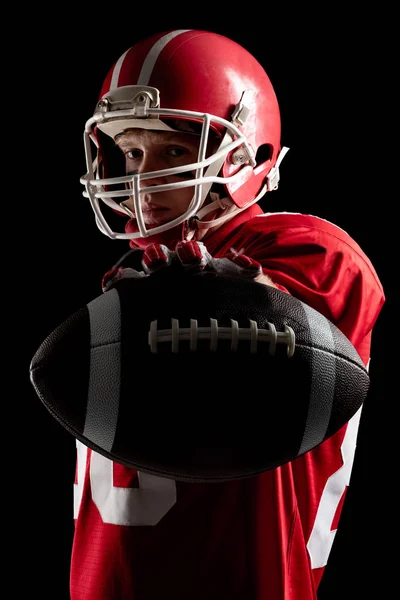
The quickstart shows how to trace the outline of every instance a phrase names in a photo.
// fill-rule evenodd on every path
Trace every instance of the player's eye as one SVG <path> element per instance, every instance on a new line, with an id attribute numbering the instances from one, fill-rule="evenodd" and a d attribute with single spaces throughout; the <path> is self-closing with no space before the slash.
<path id="1" fill-rule="evenodd" d="M 125 152 L 125 156 L 131 160 L 137 160 L 141 158 L 143 154 L 141 150 L 137 149 L 132 149 L 130 150 Z"/>
<path id="2" fill-rule="evenodd" d="M 180 146 L 169 146 L 166 150 L 166 154 L 171 157 L 174 158 L 180 159 L 191 155 L 191 153 L 187 148 Z"/>

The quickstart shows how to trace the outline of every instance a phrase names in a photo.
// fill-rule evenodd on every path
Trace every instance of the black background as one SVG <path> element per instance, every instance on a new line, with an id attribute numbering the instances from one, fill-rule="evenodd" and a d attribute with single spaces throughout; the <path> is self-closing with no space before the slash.
<path id="1" fill-rule="evenodd" d="M 363 411 L 353 475 L 341 521 L 319 594 L 320 600 L 360 598 L 377 584 L 384 599 L 382 585 L 387 585 L 388 560 L 385 549 L 397 523 L 388 506 L 391 490 L 388 484 L 392 440 L 387 421 L 396 418 L 387 405 L 397 391 L 389 391 L 389 363 L 396 324 L 395 285 L 390 276 L 396 212 L 387 209 L 388 199 L 395 195 L 387 190 L 384 162 L 386 149 L 384 92 L 386 72 L 378 55 L 375 24 L 358 15 L 355 23 L 328 9 L 325 14 L 294 14 L 288 5 L 286 14 L 277 14 L 268 9 L 231 17 L 220 25 L 204 10 L 201 16 L 188 18 L 150 7 L 148 12 L 126 8 L 118 19 L 104 9 L 91 13 L 65 8 L 56 14 L 24 13 L 24 40 L 22 56 L 12 58 L 17 68 L 19 120 L 10 120 L 15 151 L 9 151 L 12 166 L 20 169 L 13 195 L 23 229 L 7 246 L 5 284 L 11 269 L 19 284 L 18 330 L 11 329 L 12 365 L 19 370 L 12 378 L 17 416 L 5 426 L 8 436 L 18 430 L 17 441 L 12 443 L 13 471 L 20 501 L 8 501 L 17 511 L 17 527 L 10 525 L 10 569 L 17 572 L 23 564 L 23 574 L 12 580 L 18 591 L 45 599 L 67 600 L 73 517 L 74 440 L 52 419 L 35 395 L 29 381 L 29 361 L 44 337 L 70 314 L 101 293 L 101 276 L 127 248 L 125 242 L 109 240 L 97 230 L 89 203 L 83 196 L 79 178 L 85 171 L 83 135 L 85 121 L 91 116 L 103 79 L 114 61 L 132 44 L 153 32 L 176 28 L 205 29 L 226 35 L 246 47 L 264 65 L 276 90 L 282 113 L 282 143 L 291 149 L 282 163 L 280 190 L 268 195 L 262 205 L 265 210 L 311 213 L 335 222 L 353 236 L 370 258 L 384 286 L 388 300 L 374 331 L 371 366 L 371 389 Z M 25 352 L 21 358 L 21 337 Z"/>

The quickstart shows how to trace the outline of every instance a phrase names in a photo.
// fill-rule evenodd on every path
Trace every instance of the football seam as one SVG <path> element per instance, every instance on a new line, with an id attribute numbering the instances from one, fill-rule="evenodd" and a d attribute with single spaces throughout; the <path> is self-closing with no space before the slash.
<path id="1" fill-rule="evenodd" d="M 367 368 L 356 361 L 356 360 L 341 353 L 333 351 L 330 351 L 325 348 L 321 346 L 302 343 L 296 342 L 296 348 L 310 349 L 313 351 L 317 350 L 326 354 L 340 359 L 355 366 L 360 370 L 368 374 Z M 98 348 L 101 348 L 117 344 L 121 344 L 121 340 L 116 341 L 91 345 L 90 348 L 94 350 Z"/>
<path id="2" fill-rule="evenodd" d="M 59 357 L 51 357 L 47 356 L 41 359 L 33 365 L 33 363 L 30 368 L 30 372 L 32 373 L 41 368 L 43 368 L 50 364 L 51 364 L 55 361 L 59 360 Z M 118 344 L 121 344 L 121 340 L 115 340 L 117 341 L 112 341 L 95 344 L 89 346 L 90 350 L 104 347 L 111 346 Z"/>
<path id="3" fill-rule="evenodd" d="M 347 363 L 350 363 L 366 374 L 369 375 L 366 367 L 358 362 L 354 359 L 341 353 L 333 351 L 330 351 L 325 348 L 320 346 L 302 343 L 296 343 L 296 347 L 311 349 L 313 351 L 317 350 L 321 352 L 330 356 L 333 356 Z"/>
<path id="4" fill-rule="evenodd" d="M 328 350 L 320 346 L 312 345 L 309 344 L 296 342 L 296 348 L 312 349 L 311 351 L 317 350 L 321 352 L 330 356 L 333 356 L 345 362 L 350 363 L 364 373 L 368 375 L 367 368 L 359 363 L 354 359 L 343 354 Z M 90 345 L 90 350 L 95 350 L 100 348 L 104 348 L 110 346 L 121 344 L 121 340 L 117 340 L 119 341 L 114 341 Z M 39 362 L 30 369 L 31 373 L 46 367 L 54 361 L 50 360 L 47 358 L 45 364 L 43 361 Z M 294 356 L 297 354 L 294 352 Z"/>

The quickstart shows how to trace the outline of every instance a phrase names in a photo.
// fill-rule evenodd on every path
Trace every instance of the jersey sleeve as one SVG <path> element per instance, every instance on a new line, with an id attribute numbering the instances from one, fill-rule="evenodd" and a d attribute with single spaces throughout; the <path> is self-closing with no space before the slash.
<path id="1" fill-rule="evenodd" d="M 244 240 L 237 240 L 235 244 L 243 246 L 243 252 L 261 263 L 264 271 L 280 287 L 317 310 L 337 326 L 355 346 L 365 363 L 368 361 L 371 332 L 385 299 L 382 285 L 370 260 L 353 238 L 342 229 L 330 222 L 315 216 L 292 213 L 273 213 L 255 217 L 245 224 L 246 231 L 241 231 Z"/>

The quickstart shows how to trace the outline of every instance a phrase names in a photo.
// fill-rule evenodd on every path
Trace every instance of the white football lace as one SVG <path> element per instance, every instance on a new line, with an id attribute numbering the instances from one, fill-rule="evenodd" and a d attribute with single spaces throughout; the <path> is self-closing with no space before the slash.
<path id="1" fill-rule="evenodd" d="M 287 344 L 287 357 L 292 357 L 295 349 L 295 334 L 293 329 L 285 324 L 283 333 L 278 331 L 273 323 L 267 321 L 268 329 L 260 328 L 254 320 L 249 320 L 250 327 L 239 327 L 238 321 L 231 319 L 231 327 L 220 327 L 217 319 L 210 318 L 210 327 L 199 327 L 196 319 L 190 319 L 190 327 L 181 327 L 178 319 L 171 318 L 171 329 L 158 329 L 157 319 L 151 322 L 148 338 L 151 353 L 157 353 L 159 343 L 171 343 L 171 353 L 179 353 L 180 341 L 190 341 L 189 347 L 192 352 L 197 350 L 199 340 L 210 340 L 209 352 L 217 352 L 218 340 L 231 340 L 230 351 L 236 352 L 240 341 L 250 341 L 250 353 L 257 353 L 259 342 L 267 342 L 269 346 L 269 355 L 275 355 L 277 344 Z"/>

